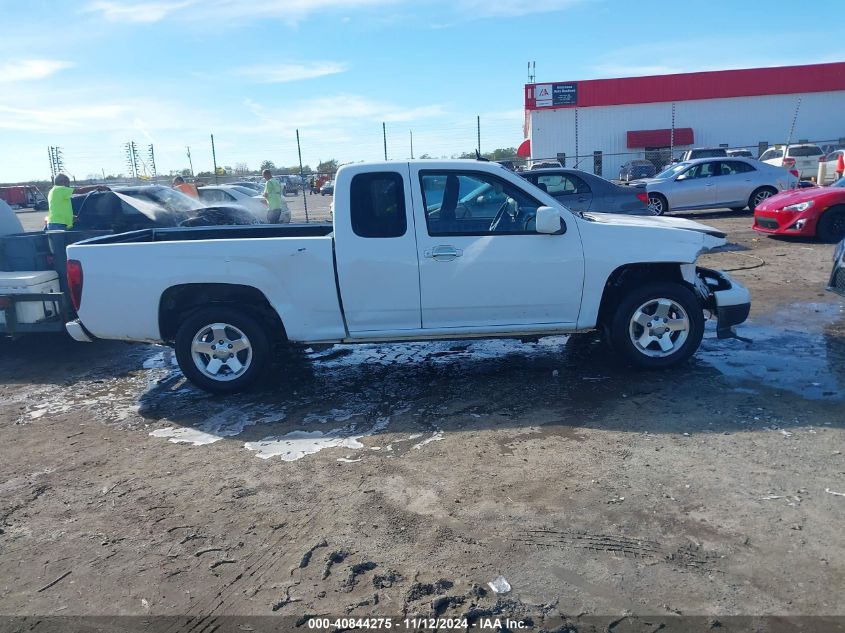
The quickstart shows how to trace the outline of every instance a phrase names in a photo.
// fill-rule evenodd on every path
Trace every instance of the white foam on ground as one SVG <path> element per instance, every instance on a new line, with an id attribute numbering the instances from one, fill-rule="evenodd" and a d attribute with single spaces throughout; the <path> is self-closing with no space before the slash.
<path id="1" fill-rule="evenodd" d="M 355 437 L 341 435 L 342 431 L 337 429 L 326 433 L 319 431 L 293 431 L 282 436 L 268 437 L 256 442 L 248 442 L 243 445 L 247 450 L 255 451 L 257 458 L 268 459 L 278 456 L 284 461 L 295 461 L 307 455 L 316 453 L 326 448 L 337 447 L 344 447 L 354 449 L 363 448 L 363 444 Z"/>
<path id="2" fill-rule="evenodd" d="M 419 450 L 424 446 L 432 442 L 444 440 L 444 436 L 442 431 L 438 430 L 431 436 L 420 442 L 416 444 L 411 448 Z"/>
<path id="3" fill-rule="evenodd" d="M 278 456 L 284 461 L 295 461 L 309 455 L 314 454 L 326 448 L 343 447 L 353 449 L 363 449 L 364 445 L 360 440 L 364 437 L 370 436 L 384 430 L 390 425 L 391 417 L 379 417 L 371 427 L 363 431 L 358 431 L 356 425 L 333 429 L 328 432 L 296 430 L 281 436 L 272 436 L 264 438 L 257 442 L 247 442 L 243 445 L 247 450 L 255 451 L 257 457 L 264 459 Z"/>
<path id="4" fill-rule="evenodd" d="M 150 435 L 155 437 L 166 438 L 171 442 L 176 443 L 190 444 L 194 446 L 201 446 L 216 442 L 226 437 L 233 437 L 241 434 L 245 428 L 259 424 L 269 424 L 279 422 L 285 419 L 286 413 L 282 411 L 268 414 L 260 409 L 254 412 L 254 417 L 250 417 L 242 411 L 225 411 L 212 416 L 205 422 L 189 427 L 169 427 L 152 431 Z"/>

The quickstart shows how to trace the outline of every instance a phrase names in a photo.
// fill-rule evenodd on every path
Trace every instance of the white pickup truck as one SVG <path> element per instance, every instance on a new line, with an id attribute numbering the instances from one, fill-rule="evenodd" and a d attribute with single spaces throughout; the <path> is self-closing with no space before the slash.
<path id="1" fill-rule="evenodd" d="M 496 337 L 525 338 L 602 329 L 611 347 L 629 363 L 648 368 L 664 368 L 686 360 L 697 350 L 703 335 L 705 311 L 718 318 L 718 335 L 726 336 L 749 315 L 749 292 L 724 273 L 695 266 L 698 254 L 726 243 L 723 232 L 685 219 L 575 213 L 513 172 L 488 161 L 421 161 L 348 165 L 337 172 L 333 225 L 244 226 L 150 229 L 92 239 L 67 247 L 69 287 L 79 318 L 66 324 L 75 340 L 112 339 L 172 344 L 184 375 L 201 389 L 217 392 L 237 391 L 252 383 L 267 366 L 274 342 L 317 343 L 351 343 Z"/>

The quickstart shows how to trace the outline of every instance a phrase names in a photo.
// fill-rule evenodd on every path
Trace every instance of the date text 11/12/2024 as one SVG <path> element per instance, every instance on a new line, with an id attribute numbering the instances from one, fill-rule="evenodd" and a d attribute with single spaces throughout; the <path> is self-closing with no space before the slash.
<path id="1" fill-rule="evenodd" d="M 392 629 L 416 631 L 423 630 L 513 630 L 529 629 L 530 625 L 528 621 L 507 618 L 483 617 L 471 623 L 465 618 L 391 618 L 376 617 L 372 618 L 309 618 L 307 622 L 307 629 L 325 631 L 356 629 L 387 630 Z"/>

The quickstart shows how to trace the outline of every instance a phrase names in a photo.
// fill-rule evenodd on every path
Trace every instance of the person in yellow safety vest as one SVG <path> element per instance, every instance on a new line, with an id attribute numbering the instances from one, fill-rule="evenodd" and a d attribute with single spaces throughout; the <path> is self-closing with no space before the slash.
<path id="1" fill-rule="evenodd" d="M 265 187 L 262 196 L 266 201 L 268 206 L 267 218 L 267 222 L 271 224 L 280 223 L 289 223 L 291 220 L 291 214 L 287 206 L 286 202 L 282 199 L 283 193 L 282 185 L 278 179 L 274 178 L 270 170 L 263 170 L 262 175 L 265 180 Z"/>
<path id="2" fill-rule="evenodd" d="M 195 199 L 199 199 L 199 196 L 197 188 L 194 184 L 186 183 L 182 176 L 176 176 L 173 180 L 172 184 L 173 188 Z"/>
<path id="3" fill-rule="evenodd" d="M 64 174 L 59 174 L 55 176 L 54 185 L 48 193 L 48 209 L 47 230 L 70 230 L 73 226 L 73 210 L 71 201 L 72 195 L 86 193 L 97 190 L 102 191 L 111 190 L 105 185 L 94 185 L 74 188 L 70 186 L 70 178 Z"/>

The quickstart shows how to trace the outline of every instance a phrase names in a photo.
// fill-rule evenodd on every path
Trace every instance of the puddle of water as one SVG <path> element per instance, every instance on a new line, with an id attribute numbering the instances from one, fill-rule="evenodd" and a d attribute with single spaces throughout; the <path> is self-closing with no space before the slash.
<path id="1" fill-rule="evenodd" d="M 509 339 L 496 339 L 472 341 L 444 341 L 385 344 L 366 344 L 347 346 L 336 346 L 327 351 L 308 354 L 310 359 L 315 362 L 315 370 L 329 370 L 347 367 L 359 367 L 363 364 L 376 365 L 389 365 L 399 363 L 410 363 L 427 362 L 438 365 L 452 364 L 457 360 L 479 360 L 505 357 L 509 354 L 530 354 L 532 349 L 546 353 L 563 353 L 566 344 L 570 337 L 563 335 L 543 338 L 535 343 L 524 343 Z"/>
<path id="2" fill-rule="evenodd" d="M 708 321 L 705 338 L 696 357 L 739 385 L 734 389 L 741 392 L 755 393 L 754 385 L 763 386 L 792 392 L 809 399 L 842 399 L 845 388 L 845 360 L 842 356 L 842 341 L 824 330 L 842 319 L 845 308 L 839 304 L 808 303 L 794 305 L 770 315 L 763 315 L 737 329 L 737 333 L 751 342 L 734 339 L 719 340 L 715 339 L 715 323 Z"/>

